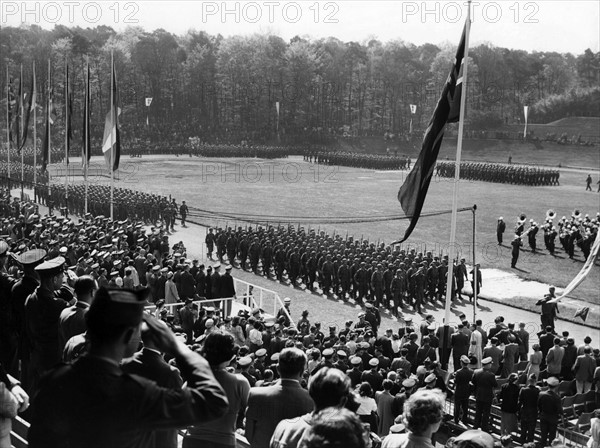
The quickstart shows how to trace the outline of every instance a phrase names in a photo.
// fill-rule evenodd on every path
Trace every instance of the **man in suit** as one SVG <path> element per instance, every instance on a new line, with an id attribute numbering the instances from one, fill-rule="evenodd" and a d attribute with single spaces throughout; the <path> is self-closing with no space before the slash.
<path id="1" fill-rule="evenodd" d="M 585 347 L 583 355 L 578 356 L 572 369 L 575 373 L 576 387 L 579 394 L 588 392 L 591 388 L 592 383 L 594 376 L 594 372 L 596 368 L 596 360 L 591 356 L 592 350 L 590 347 Z"/>
<path id="2" fill-rule="evenodd" d="M 453 364 L 454 370 L 458 370 L 461 366 L 460 360 L 462 356 L 466 356 L 468 353 L 470 338 L 465 334 L 464 330 L 464 326 L 462 323 L 458 325 L 458 331 L 452 334 L 450 340 L 452 348 Z"/>
<path id="3" fill-rule="evenodd" d="M 554 345 L 554 340 L 555 336 L 553 332 L 552 327 L 547 326 L 544 333 L 539 336 L 539 343 L 543 358 L 541 368 L 544 369 L 546 365 L 546 358 L 549 351 Z"/>
<path id="4" fill-rule="evenodd" d="M 223 417 L 228 409 L 227 396 L 213 374 L 207 361 L 178 340 L 166 324 L 143 313 L 148 291 L 110 290 L 99 288 L 87 314 L 89 351 L 73 363 L 60 365 L 43 378 L 32 408 L 31 425 L 28 436 L 30 448 L 57 446 L 147 446 L 152 435 L 148 428 L 180 428 Z M 137 332 L 143 319 L 148 324 L 157 348 L 175 358 L 188 386 L 180 390 L 161 388 L 151 381 L 124 372 L 119 365 L 130 342 Z"/>
<path id="5" fill-rule="evenodd" d="M 525 323 L 520 321 L 519 326 L 519 330 L 517 330 L 517 334 L 519 341 L 519 361 L 527 361 L 528 357 L 529 347 L 529 333 L 525 329 Z"/>
<path id="6" fill-rule="evenodd" d="M 227 265 L 225 269 L 225 273 L 220 279 L 220 291 L 223 298 L 236 298 L 236 292 L 234 284 L 234 280 L 231 275 L 232 265 Z M 232 307 L 232 301 L 230 300 L 223 303 L 224 316 L 230 316 Z"/>
<path id="7" fill-rule="evenodd" d="M 91 303 L 96 286 L 95 280 L 90 276 L 85 275 L 78 278 L 74 284 L 74 290 L 77 301 L 75 304 L 63 310 L 60 315 L 59 326 L 59 330 L 61 349 L 62 350 L 69 339 L 74 336 L 85 332 L 87 328 L 85 321 L 85 315 Z"/>
<path id="8" fill-rule="evenodd" d="M 538 409 L 537 407 L 540 390 L 536 385 L 537 378 L 535 374 L 531 374 L 528 378 L 526 387 L 523 387 L 520 391 L 518 401 L 518 414 L 520 415 L 521 427 L 521 444 L 530 443 L 534 441 L 534 436 L 538 415 Z"/>
<path id="9" fill-rule="evenodd" d="M 474 427 L 479 428 L 485 432 L 489 432 L 489 421 L 492 403 L 494 398 L 494 390 L 497 386 L 496 376 L 490 371 L 492 362 L 492 358 L 488 357 L 482 360 L 482 368 L 474 371 L 472 382 L 476 403 L 476 413 Z"/>
<path id="10" fill-rule="evenodd" d="M 123 360 L 121 367 L 124 372 L 133 375 L 138 375 L 155 382 L 158 386 L 163 387 L 168 389 L 181 390 L 183 383 L 179 371 L 167 363 L 152 338 L 152 333 L 145 324 L 142 328 L 141 338 L 144 346 L 142 350 L 136 353 L 130 358 Z M 160 430 L 154 431 L 154 447 L 177 448 L 177 429 L 171 429 L 169 430 Z"/>
<path id="11" fill-rule="evenodd" d="M 564 356 L 565 349 L 561 345 L 561 339 L 555 336 L 554 341 L 554 345 L 548 352 L 546 359 L 547 366 L 547 370 L 548 374 L 554 376 L 559 377 L 562 369 L 562 360 Z"/>
<path id="12" fill-rule="evenodd" d="M 213 299 L 217 299 L 223 297 L 221 294 L 221 275 L 219 271 L 222 263 L 218 262 L 213 265 L 213 272 L 211 276 L 211 293 Z"/>
<path id="13" fill-rule="evenodd" d="M 283 420 L 298 417 L 307 413 L 313 409 L 313 402 L 309 394 L 300 384 L 307 360 L 305 353 L 296 348 L 286 348 L 280 353 L 277 369 L 281 378 L 278 384 L 271 386 L 251 389 L 248 401 L 248 407 L 246 413 L 246 428 L 245 435 L 252 448 L 265 448 L 269 446 L 269 442 L 278 423 Z"/>
<path id="14" fill-rule="evenodd" d="M 471 392 L 471 383 L 473 376 L 473 372 L 468 366 L 470 362 L 468 357 L 466 355 L 462 355 L 459 360 L 462 367 L 454 372 L 454 382 L 455 386 L 454 395 L 454 401 L 455 405 L 454 410 L 454 421 L 457 425 L 461 421 L 468 426 L 468 403 Z"/>
<path id="15" fill-rule="evenodd" d="M 549 377 L 547 381 L 549 389 L 539 394 L 538 403 L 541 437 L 541 446 L 544 447 L 549 446 L 556 437 L 557 428 L 559 419 L 563 412 L 562 407 L 561 400 L 557 392 L 559 381 L 556 377 Z"/>
<path id="16" fill-rule="evenodd" d="M 489 357 L 492 358 L 492 362 L 490 370 L 492 373 L 497 374 L 500 367 L 500 363 L 502 358 L 502 350 L 498 346 L 499 341 L 497 337 L 492 337 L 490 341 L 490 346 L 484 348 L 482 356 L 485 358 Z"/>

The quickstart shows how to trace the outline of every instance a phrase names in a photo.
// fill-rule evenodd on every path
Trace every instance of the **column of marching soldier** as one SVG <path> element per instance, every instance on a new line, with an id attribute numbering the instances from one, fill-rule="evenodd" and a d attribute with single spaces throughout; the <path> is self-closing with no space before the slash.
<path id="1" fill-rule="evenodd" d="M 400 316 L 400 308 L 411 307 L 422 313 L 424 305 L 444 304 L 448 263 L 447 256 L 436 256 L 430 252 L 418 253 L 413 249 L 408 251 L 393 248 L 382 243 L 377 245 L 366 240 L 355 240 L 351 237 L 344 238 L 339 235 L 331 236 L 313 229 L 309 231 L 291 226 L 280 226 L 265 226 L 209 229 L 205 241 L 210 259 L 215 254 L 216 259 L 223 261 L 226 256 L 229 263 L 268 277 L 272 276 L 281 282 L 285 282 L 284 275 L 292 286 L 305 285 L 308 290 L 315 291 L 315 282 L 325 295 L 335 295 L 345 301 L 352 299 L 359 303 L 371 302 L 376 306 L 382 306 L 390 310 L 394 316 Z M 465 260 L 456 263 L 453 287 L 453 298 L 461 298 L 465 281 L 469 281 Z M 483 282 L 479 274 L 479 286 Z"/>
<path id="2" fill-rule="evenodd" d="M 461 179 L 466 180 L 474 180 L 499 183 L 505 183 L 534 186 L 555 186 L 559 185 L 560 171 L 553 169 L 544 169 L 536 167 L 491 163 L 461 162 L 460 175 Z M 455 174 L 455 162 L 451 161 L 443 161 L 436 164 L 436 176 L 446 178 L 454 178 Z"/>

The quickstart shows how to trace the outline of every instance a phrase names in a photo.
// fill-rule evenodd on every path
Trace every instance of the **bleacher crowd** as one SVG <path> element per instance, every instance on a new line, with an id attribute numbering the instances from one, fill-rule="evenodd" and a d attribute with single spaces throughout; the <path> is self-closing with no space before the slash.
<path id="1" fill-rule="evenodd" d="M 241 433 L 252 447 L 319 447 L 335 441 L 341 446 L 362 448 L 370 446 L 399 447 L 411 442 L 430 447 L 433 440 L 453 446 L 486 448 L 536 441 L 542 448 L 550 445 L 559 431 L 572 430 L 597 443 L 600 421 L 593 411 L 599 407 L 600 353 L 591 337 L 577 342 L 553 322 L 537 335 L 528 333 L 523 323 L 506 321 L 500 315 L 488 330 L 482 321 L 470 322 L 462 314 L 458 326 L 440 327 L 431 315 L 416 323 L 406 316 L 399 331 L 381 330 L 380 307 L 387 283 L 372 278 L 383 274 L 383 262 L 394 267 L 405 263 L 417 272 L 445 266 L 446 260 L 413 253 L 392 252 L 381 246 L 282 227 L 223 231 L 228 237 L 223 245 L 220 231 L 214 243 L 218 257 L 245 266 L 237 251 L 229 253 L 228 239 L 236 236 L 274 247 L 274 259 L 291 240 L 289 269 L 313 286 L 318 263 L 323 288 L 337 284 L 346 299 L 354 293 L 366 308 L 343 327 L 322 328 L 306 309 L 296 322 L 292 318 L 298 311 L 289 298 L 274 317 L 255 306 L 232 314 L 232 307 L 219 300 L 236 296 L 229 264 L 221 276 L 221 260 L 206 268 L 196 260 L 190 260 L 183 242 L 171 245 L 163 224 L 146 229 L 142 222 L 88 215 L 71 219 L 60 216 L 41 216 L 34 204 L 12 200 L 8 217 L 3 209 L 0 249 L 0 381 L 4 395 L 25 412 L 31 395 L 29 443 L 33 447 L 62 445 L 176 447 L 178 428 L 184 428 L 183 447 L 234 447 Z M 328 248 L 350 269 L 355 265 L 356 282 L 343 273 L 334 284 Z M 404 306 L 416 306 L 424 280 L 416 281 L 414 294 L 401 289 Z M 269 257 L 259 256 L 260 264 L 249 247 L 250 267 L 270 273 Z M 467 428 L 477 428 L 497 436 L 495 441 Z M 307 262 L 295 270 L 302 249 Z M 366 283 L 367 259 L 373 275 Z M 150 305 L 155 318 L 141 313 Z M 276 276 L 281 265 L 273 263 Z"/>

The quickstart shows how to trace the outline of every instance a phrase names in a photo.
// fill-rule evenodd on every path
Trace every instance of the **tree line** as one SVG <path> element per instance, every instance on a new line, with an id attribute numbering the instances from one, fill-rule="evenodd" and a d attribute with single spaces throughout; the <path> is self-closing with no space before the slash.
<path id="1" fill-rule="evenodd" d="M 86 60 L 90 63 L 92 139 L 96 143 L 101 140 L 110 91 L 110 53 L 114 54 L 122 113 L 120 118 L 123 140 L 185 141 L 194 135 L 207 142 L 219 141 L 267 143 L 283 136 L 289 141 L 319 137 L 323 140 L 333 136 L 406 135 L 411 127 L 417 132 L 426 126 L 453 61 L 456 42 L 439 46 L 428 44 L 417 46 L 401 39 L 390 41 L 343 42 L 333 37 L 311 40 L 297 36 L 287 42 L 275 35 L 262 34 L 226 37 L 193 30 L 179 36 L 160 29 L 150 32 L 136 26 L 118 32 L 107 26 L 88 28 L 57 26 L 49 31 L 36 25 L 0 28 L 0 59 L 3 69 L 0 75 L 3 87 L 2 128 L 6 128 L 6 70 L 15 87 L 22 63 L 24 91 L 29 89 L 33 60 L 36 64 L 38 95 L 38 130 L 41 125 L 48 84 L 47 65 L 50 58 L 57 141 L 61 142 L 65 60 L 69 65 L 73 93 L 73 126 L 77 131 L 81 125 Z M 542 123 L 566 116 L 600 116 L 600 54 L 588 50 L 579 55 L 505 49 L 486 43 L 470 49 L 467 127 L 473 129 L 491 129 L 523 121 L 523 106 L 530 106 L 530 122 Z M 410 104 L 418 106 L 415 115 L 411 113 Z M 152 98 L 151 106 L 146 106 L 146 98 Z"/>

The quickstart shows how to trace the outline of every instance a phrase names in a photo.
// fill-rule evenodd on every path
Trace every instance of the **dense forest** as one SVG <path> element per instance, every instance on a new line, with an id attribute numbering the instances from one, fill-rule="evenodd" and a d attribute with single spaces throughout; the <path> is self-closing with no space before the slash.
<path id="1" fill-rule="evenodd" d="M 455 46 L 417 45 L 401 40 L 389 41 L 343 42 L 333 37 L 315 40 L 296 37 L 287 42 L 275 35 L 259 34 L 226 38 L 195 30 L 179 36 L 160 29 L 150 32 L 134 26 L 119 33 L 109 27 L 86 28 L 57 26 L 51 31 L 34 26 L 0 28 L 0 48 L 2 95 L 2 128 L 6 128 L 6 92 L 9 80 L 16 92 L 21 64 L 23 68 L 23 90 L 29 92 L 34 60 L 38 90 L 38 124 L 43 122 L 43 108 L 49 85 L 53 86 L 53 99 L 57 139 L 60 135 L 64 95 L 64 62 L 69 63 L 73 93 L 73 127 L 77 130 L 81 125 L 86 59 L 90 63 L 93 131 L 94 140 L 101 138 L 110 87 L 110 54 L 114 54 L 120 99 L 122 131 L 127 138 L 153 139 L 198 136 L 205 141 L 247 139 L 258 142 L 268 142 L 278 131 L 287 136 L 313 134 L 361 136 L 408 133 L 411 117 L 415 131 L 423 129 L 429 119 L 454 58 Z M 544 123 L 568 116 L 600 116 L 600 54 L 587 50 L 581 55 L 523 51 L 496 47 L 488 43 L 471 48 L 469 64 L 468 126 L 471 130 L 495 128 L 507 123 L 520 123 L 523 119 L 523 106 L 530 105 L 530 122 Z M 410 104 L 418 105 L 412 117 Z M 50 59 L 51 83 L 47 80 Z M 146 98 L 152 98 L 151 106 L 146 107 Z"/>

